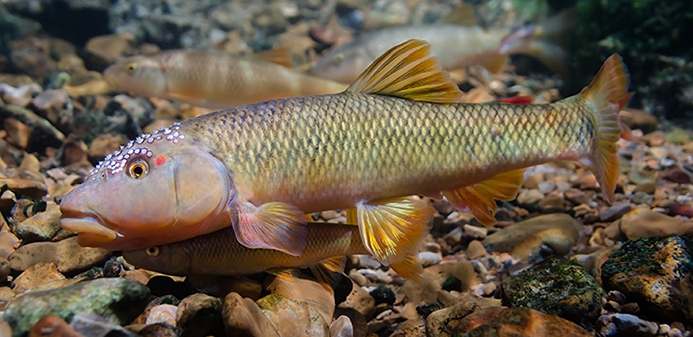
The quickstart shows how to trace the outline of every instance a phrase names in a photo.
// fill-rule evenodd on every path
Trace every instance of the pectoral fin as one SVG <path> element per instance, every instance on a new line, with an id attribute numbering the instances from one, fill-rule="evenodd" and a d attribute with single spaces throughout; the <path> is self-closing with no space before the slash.
<path id="1" fill-rule="evenodd" d="M 341 279 L 342 274 L 346 265 L 346 256 L 335 256 L 323 260 L 314 265 L 308 266 L 320 284 L 327 290 L 332 291 L 332 287 L 335 287 Z"/>
<path id="2" fill-rule="evenodd" d="M 300 256 L 306 246 L 307 228 L 307 221 L 304 213 L 293 205 L 279 202 L 270 202 L 257 207 L 248 202 L 243 202 L 237 209 L 231 208 L 227 211 L 237 213 L 237 221 L 234 221 L 233 226 L 236 238 L 244 247 L 253 248 L 274 249 L 295 256 Z"/>
<path id="3" fill-rule="evenodd" d="M 473 185 L 460 187 L 454 190 L 448 190 L 443 192 L 447 199 L 460 210 L 467 210 L 471 211 L 478 221 L 487 226 L 491 226 L 496 223 L 495 214 L 497 207 L 494 199 L 501 200 L 511 200 L 515 198 L 523 181 L 523 175 L 524 169 L 520 169 L 498 174 L 489 179 Z"/>
<path id="4" fill-rule="evenodd" d="M 428 233 L 430 228 L 430 221 L 434 213 L 433 208 L 418 198 L 394 198 L 372 202 L 361 202 L 357 204 L 357 213 L 359 228 L 364 245 L 368 251 L 382 263 L 389 265 L 402 276 L 416 279 L 418 276 L 411 274 L 419 271 L 414 267 L 408 267 L 403 270 L 399 268 L 403 265 L 407 266 L 407 260 L 411 260 L 411 256 L 415 257 L 424 238 Z"/>

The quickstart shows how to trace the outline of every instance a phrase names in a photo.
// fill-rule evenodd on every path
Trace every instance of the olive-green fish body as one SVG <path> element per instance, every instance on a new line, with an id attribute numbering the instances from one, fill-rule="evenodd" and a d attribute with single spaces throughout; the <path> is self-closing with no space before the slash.
<path id="1" fill-rule="evenodd" d="M 318 264 L 327 258 L 354 254 L 368 254 L 362 243 L 357 226 L 351 225 L 320 223 L 308 223 L 307 245 L 301 256 L 294 256 L 270 249 L 251 249 L 242 245 L 235 239 L 235 235 L 231 227 L 183 241 L 170 244 L 123 252 L 123 257 L 131 264 L 143 268 L 172 275 L 248 275 L 278 268 L 304 268 Z"/>

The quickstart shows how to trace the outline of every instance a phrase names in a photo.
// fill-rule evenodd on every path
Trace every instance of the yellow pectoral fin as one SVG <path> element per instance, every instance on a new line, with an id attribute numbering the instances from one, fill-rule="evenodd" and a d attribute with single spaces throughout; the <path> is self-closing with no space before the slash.
<path id="1" fill-rule="evenodd" d="M 479 222 L 487 226 L 491 226 L 496 223 L 495 214 L 497 207 L 494 199 L 501 200 L 511 200 L 515 198 L 523 181 L 523 175 L 524 169 L 520 169 L 498 174 L 489 179 L 473 185 L 460 187 L 454 190 L 443 191 L 443 193 L 451 203 L 461 210 L 469 209 Z"/>
<path id="2" fill-rule="evenodd" d="M 347 88 L 347 92 L 353 92 L 393 96 L 412 100 L 439 103 L 450 103 L 457 102 L 463 94 L 456 84 L 450 80 L 447 74 L 441 67 L 436 58 L 429 56 L 430 44 L 424 41 L 411 39 L 391 48 L 377 59 Z"/>
<path id="3" fill-rule="evenodd" d="M 357 204 L 357 208 L 359 228 L 364 245 L 368 251 L 382 263 L 389 265 L 400 263 L 406 259 L 409 254 L 416 254 L 424 238 L 430 230 L 430 222 L 434 212 L 433 208 L 418 198 L 394 198 L 372 202 L 361 202 Z"/>
<path id="4" fill-rule="evenodd" d="M 274 249 L 295 256 L 300 256 L 306 246 L 307 230 L 307 221 L 304 213 L 293 205 L 279 202 L 270 202 L 257 207 L 248 202 L 240 204 L 237 208 L 229 207 L 228 212 L 237 214 L 238 221 L 234 221 L 233 226 L 236 238 L 244 247 L 253 248 Z M 231 219 L 235 219 L 232 213 Z"/>
<path id="5" fill-rule="evenodd" d="M 401 276 L 405 278 L 409 278 L 413 280 L 418 283 L 422 282 L 423 273 L 423 269 L 417 255 L 415 254 L 406 254 L 405 259 L 400 262 L 390 264 L 390 267 L 395 271 Z"/>
<path id="6" fill-rule="evenodd" d="M 358 223 L 358 214 L 357 209 L 353 208 L 346 210 L 346 223 L 348 224 L 357 225 Z"/>

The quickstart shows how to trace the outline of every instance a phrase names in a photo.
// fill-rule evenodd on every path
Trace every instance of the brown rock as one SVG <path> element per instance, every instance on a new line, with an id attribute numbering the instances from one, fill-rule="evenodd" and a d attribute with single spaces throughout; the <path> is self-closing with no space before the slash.
<path id="1" fill-rule="evenodd" d="M 87 151 L 88 151 L 87 147 L 85 143 L 81 141 L 71 140 L 67 140 L 64 144 L 63 156 L 62 157 L 62 162 L 64 165 L 68 165 L 88 160 Z"/>
<path id="2" fill-rule="evenodd" d="M 10 267 L 14 270 L 23 271 L 27 269 L 34 264 L 43 262 L 56 264 L 58 269 L 65 273 L 69 273 L 86 269 L 94 265 L 105 262 L 113 253 L 102 248 L 82 247 L 77 243 L 77 237 L 71 237 L 58 242 L 38 242 L 25 245 L 22 246 L 9 256 Z"/>
<path id="3" fill-rule="evenodd" d="M 135 38 L 132 34 L 126 33 L 121 34 L 107 35 L 94 37 L 87 41 L 85 48 L 85 52 L 87 55 L 85 60 L 90 69 L 101 71 L 121 58 L 132 55 L 135 50 Z"/>
<path id="4" fill-rule="evenodd" d="M 367 320 L 371 318 L 375 311 L 375 299 L 365 290 L 356 284 L 352 282 L 352 290 L 344 302 L 338 305 L 339 308 L 353 308 L 364 316 L 365 316 Z"/>
<path id="5" fill-rule="evenodd" d="M 610 207 L 599 212 L 599 220 L 603 222 L 610 222 L 616 220 L 620 218 L 631 210 L 632 206 L 628 201 L 623 203 L 617 204 Z"/>
<path id="6" fill-rule="evenodd" d="M 264 297 L 257 301 L 258 306 L 276 329 L 280 336 L 297 336 L 302 334 L 306 334 L 310 336 L 326 336 L 330 334 L 327 322 L 323 319 L 321 314 L 310 304 L 305 302 L 292 300 L 276 293 L 272 293 Z"/>
<path id="7" fill-rule="evenodd" d="M 663 174 L 663 178 L 669 181 L 680 184 L 689 184 L 691 183 L 691 179 L 689 174 L 680 168 L 678 167 L 677 167 L 669 171 L 664 175 Z"/>
<path id="8" fill-rule="evenodd" d="M 57 206 L 53 203 L 56 206 L 34 215 L 16 225 L 15 232 L 18 238 L 21 239 L 23 244 L 38 241 L 50 241 L 61 229 L 59 222 L 61 213 Z"/>
<path id="9" fill-rule="evenodd" d="M 656 117 L 642 110 L 626 108 L 626 109 L 620 111 L 619 115 L 621 116 L 623 122 L 627 125 L 633 130 L 638 129 L 642 130 L 644 135 L 652 132 L 657 129 L 658 122 Z"/>
<path id="10" fill-rule="evenodd" d="M 176 326 L 176 315 L 178 307 L 174 305 L 168 304 L 160 304 L 150 308 L 150 309 L 147 315 L 145 323 L 149 325 L 154 324 L 165 323 L 171 326 Z"/>
<path id="11" fill-rule="evenodd" d="M 13 118 L 7 118 L 4 122 L 4 126 L 7 133 L 7 142 L 22 149 L 26 149 L 30 142 L 33 131 L 33 128 L 28 126 L 17 120 Z"/>
<path id="12" fill-rule="evenodd" d="M 532 336 L 569 336 L 573 337 L 582 336 L 586 337 L 594 335 L 574 323 L 557 316 L 549 315 L 540 312 L 529 308 L 487 308 L 475 312 L 460 320 L 455 330 L 456 336 L 505 336 L 509 337 Z"/>
<path id="13" fill-rule="evenodd" d="M 238 293 L 231 293 L 226 296 L 222 305 L 222 316 L 224 321 L 226 334 L 229 336 L 272 337 L 279 337 L 281 336 L 271 322 L 263 313 L 256 303 L 247 298 L 242 298 Z"/>
<path id="14" fill-rule="evenodd" d="M 630 240 L 637 239 L 642 237 L 667 236 L 674 234 L 685 236 L 693 233 L 693 221 L 687 221 L 669 216 L 643 208 L 637 208 L 627 213 L 621 218 L 620 227 L 621 232 Z"/>
<path id="15" fill-rule="evenodd" d="M 62 89 L 55 89 L 53 90 L 47 90 L 37 95 L 32 101 L 32 105 L 37 109 L 39 114 L 44 117 L 54 125 L 60 126 L 67 124 L 62 119 L 64 118 L 63 113 L 69 100 L 68 93 Z"/>
<path id="16" fill-rule="evenodd" d="M 457 327 L 463 318 L 473 313 L 484 309 L 491 310 L 500 306 L 500 301 L 487 299 L 478 299 L 467 294 L 460 298 L 458 302 L 452 306 L 431 313 L 426 319 L 426 331 L 428 336 L 438 336 L 442 337 L 455 336 Z"/>
<path id="17" fill-rule="evenodd" d="M 565 199 L 577 205 L 590 203 L 589 202 L 590 200 L 588 196 L 582 191 L 578 189 L 574 188 L 570 188 L 564 192 L 564 195 Z"/>
<path id="18" fill-rule="evenodd" d="M 539 256 L 542 245 L 550 247 L 556 255 L 562 255 L 567 254 L 570 250 L 578 241 L 580 224 L 567 214 L 561 213 L 542 215 L 523 221 L 502 229 L 488 236 L 483 242 L 488 249 L 501 252 L 510 252 L 514 258 L 521 260 L 531 260 Z"/>
<path id="19" fill-rule="evenodd" d="M 121 146 L 127 143 L 127 139 L 125 139 L 122 135 L 116 134 L 103 134 L 94 139 L 90 145 L 87 153 L 89 158 L 93 160 L 100 160 L 107 155 L 112 153 L 119 149 Z"/>
<path id="20" fill-rule="evenodd" d="M 57 316 L 50 314 L 44 316 L 33 326 L 29 332 L 29 337 L 85 337 L 66 322 Z"/>
<path id="21" fill-rule="evenodd" d="M 55 264 L 53 263 L 38 263 L 31 266 L 16 278 L 13 289 L 14 293 L 19 294 L 36 287 L 56 280 L 66 280 L 65 276 L 59 272 Z"/>
<path id="22" fill-rule="evenodd" d="M 49 41 L 32 36 L 22 40 L 12 43 L 10 58 L 12 62 L 21 72 L 30 76 L 36 79 L 42 79 L 49 75 L 57 69 L 57 64 L 50 54 L 51 49 Z"/>
<path id="23" fill-rule="evenodd" d="M 681 215 L 689 218 L 693 218 L 693 205 L 687 204 L 683 204 L 676 203 L 669 205 L 669 211 L 671 215 Z"/>
<path id="24" fill-rule="evenodd" d="M 334 313 L 335 305 L 335 301 L 333 292 L 327 290 L 319 283 L 311 280 L 293 277 L 275 277 L 273 281 L 267 286 L 267 290 L 274 294 L 278 294 L 294 301 L 307 303 L 321 315 L 325 322 L 331 322 Z"/>
<path id="25" fill-rule="evenodd" d="M 485 248 L 481 242 L 477 240 L 472 240 L 469 244 L 465 252 L 470 260 L 474 260 L 481 257 L 485 256 L 489 255 L 488 254 Z"/>
<path id="26" fill-rule="evenodd" d="M 198 337 L 207 336 L 217 331 L 223 330 L 223 323 L 221 315 L 221 299 L 204 294 L 198 293 L 187 297 L 180 302 L 176 315 L 176 326 L 182 328 L 186 337 Z"/>

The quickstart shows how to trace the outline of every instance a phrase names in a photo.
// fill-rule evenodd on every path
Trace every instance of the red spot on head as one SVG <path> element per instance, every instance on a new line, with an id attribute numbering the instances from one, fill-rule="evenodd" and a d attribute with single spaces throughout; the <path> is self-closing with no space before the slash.
<path id="1" fill-rule="evenodd" d="M 156 165 L 159 166 L 163 164 L 166 160 L 167 159 L 163 156 L 160 156 L 156 158 Z"/>

